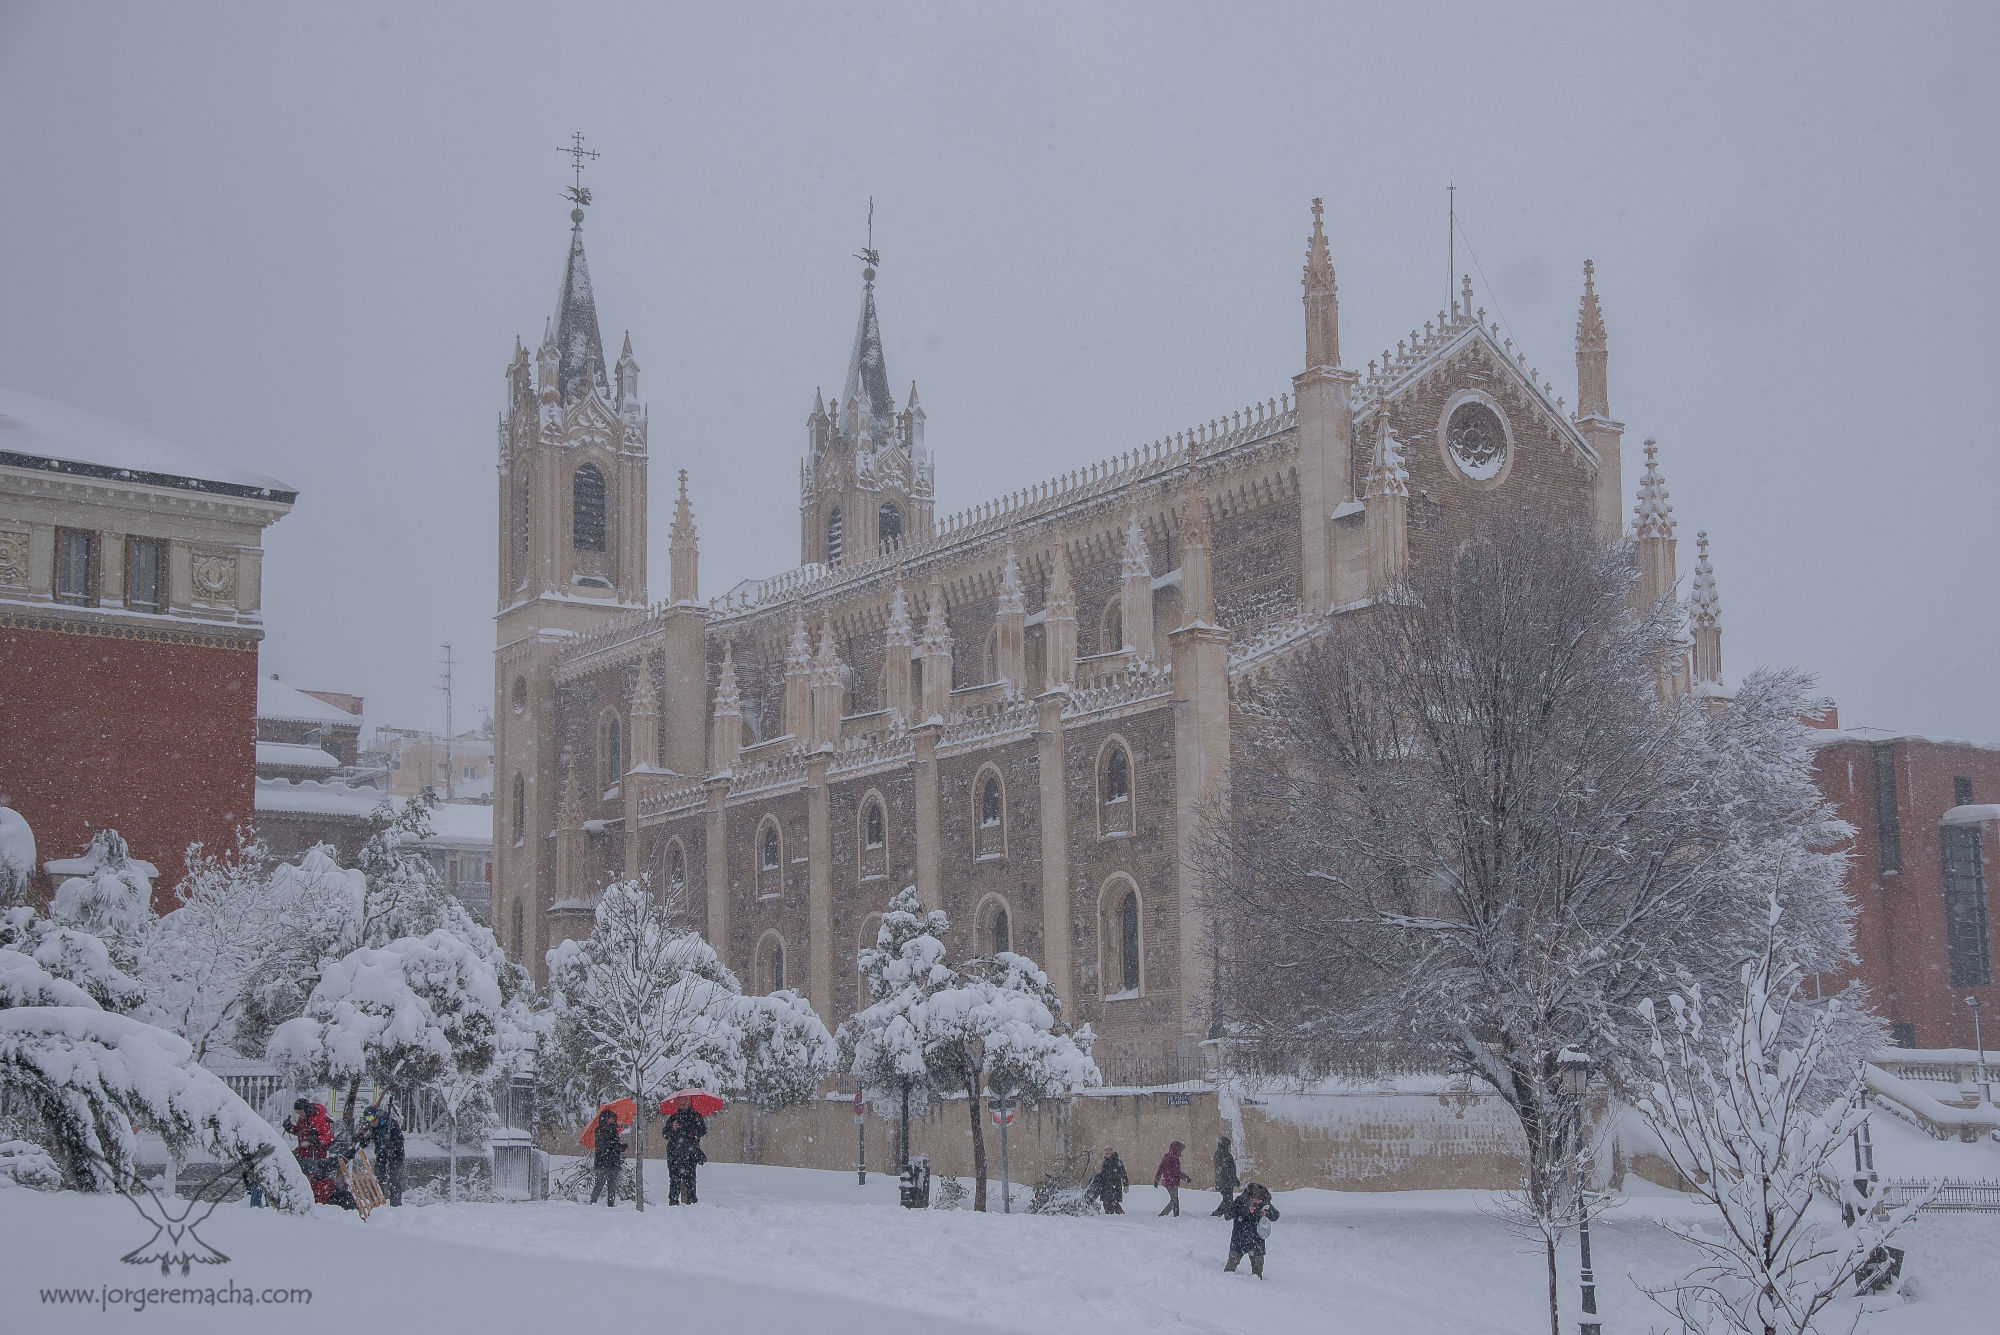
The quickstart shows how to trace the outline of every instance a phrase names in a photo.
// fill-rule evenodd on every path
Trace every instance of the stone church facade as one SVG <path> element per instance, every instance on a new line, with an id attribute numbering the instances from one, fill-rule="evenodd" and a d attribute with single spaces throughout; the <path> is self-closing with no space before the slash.
<path id="1" fill-rule="evenodd" d="M 590 930 L 593 895 L 610 877 L 642 875 L 677 900 L 751 990 L 798 989 L 833 1027 L 859 1004 L 858 956 L 890 895 L 907 884 L 950 915 L 955 958 L 1014 948 L 1044 965 L 1073 1019 L 1094 1025 L 1108 1075 L 1190 1061 L 1208 1029 L 1213 955 L 1193 865 L 1197 809 L 1226 795 L 1243 691 L 1337 617 L 1361 610 L 1409 564 L 1452 549 L 1486 511 L 1534 501 L 1635 541 L 1648 594 L 1676 586 L 1674 518 L 1650 447 L 1627 526 L 1620 424 L 1609 413 L 1605 330 L 1588 264 L 1577 332 L 1578 405 L 1572 413 L 1475 306 L 1472 290 L 1359 372 L 1343 363 L 1333 261 L 1316 204 L 1303 278 L 1305 348 L 1288 392 L 942 518 L 934 512 L 934 463 L 915 386 L 900 405 L 890 389 L 870 267 L 844 389 L 808 415 L 800 485 L 801 565 L 704 600 L 686 472 L 671 521 L 669 597 L 647 601 L 647 419 L 629 338 L 615 363 L 603 351 L 577 210 L 556 318 L 533 356 L 517 339 L 499 431 L 498 646 L 495 659 L 495 924 L 509 949 L 539 972 L 545 949 Z M 1691 586 L 1689 667 L 1669 689 L 1720 695 L 1719 611 L 1705 549 Z"/>

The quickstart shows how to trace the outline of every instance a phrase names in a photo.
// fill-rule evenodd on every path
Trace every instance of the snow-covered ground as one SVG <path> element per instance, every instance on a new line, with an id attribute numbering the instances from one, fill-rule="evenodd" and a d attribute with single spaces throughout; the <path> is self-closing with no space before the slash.
<path id="1" fill-rule="evenodd" d="M 1220 1273 L 1228 1230 L 1208 1215 L 1214 1196 L 1185 1192 L 1183 1218 L 1155 1218 L 1165 1193 L 1138 1187 L 1125 1217 L 1060 1218 L 898 1210 L 893 1179 L 752 1166 L 712 1165 L 703 1170 L 702 1203 L 691 1209 L 614 1210 L 570 1203 L 438 1205 L 380 1212 L 365 1224 L 347 1213 L 297 1219 L 225 1205 L 200 1232 L 233 1260 L 182 1280 L 118 1263 L 120 1252 L 144 1241 L 147 1227 L 125 1200 L 0 1190 L 0 1262 L 9 1330 L 103 1329 L 102 1311 L 41 1303 L 44 1287 L 165 1284 L 311 1287 L 314 1300 L 278 1315 L 266 1309 L 155 1308 L 147 1330 L 578 1330 L 609 1319 L 755 1332 L 810 1328 L 824 1335 L 989 1328 L 1124 1331 L 1540 1332 L 1547 1329 L 1540 1255 L 1510 1235 L 1480 1193 L 1281 1193 L 1266 1281 Z M 1868 1319 L 1862 1329 L 1893 1335 L 1986 1335 L 2000 1306 L 2000 1216 L 1930 1215 L 1908 1233 L 1913 1296 Z M 1693 1207 L 1664 1193 L 1629 1199 L 1594 1231 L 1606 1330 L 1642 1331 L 1662 1321 L 1627 1276 L 1658 1283 L 1685 1265 L 1687 1252 L 1650 1222 Z M 1574 1241 L 1564 1251 L 1565 1324 L 1574 1319 Z"/>

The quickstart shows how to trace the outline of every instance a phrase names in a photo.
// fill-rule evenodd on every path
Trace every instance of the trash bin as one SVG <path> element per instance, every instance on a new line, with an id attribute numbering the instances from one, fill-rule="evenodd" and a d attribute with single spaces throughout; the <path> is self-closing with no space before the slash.
<path id="1" fill-rule="evenodd" d="M 913 1209 L 929 1209 L 931 1175 L 927 1157 L 913 1155 L 900 1178 L 900 1202 L 903 1207 Z"/>

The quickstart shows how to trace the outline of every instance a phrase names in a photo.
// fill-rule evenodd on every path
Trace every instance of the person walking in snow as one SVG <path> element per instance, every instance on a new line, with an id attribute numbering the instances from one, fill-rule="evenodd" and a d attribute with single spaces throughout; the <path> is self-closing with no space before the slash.
<path id="1" fill-rule="evenodd" d="M 1171 1143 L 1168 1150 L 1157 1167 L 1154 1182 L 1155 1187 L 1165 1186 L 1169 1195 L 1168 1203 L 1159 1214 L 1163 1218 L 1170 1213 L 1177 1218 L 1180 1214 L 1179 1189 L 1183 1183 L 1191 1183 L 1192 1179 L 1182 1169 L 1180 1155 L 1184 1147 L 1183 1142 L 1176 1141 Z"/>
<path id="2" fill-rule="evenodd" d="M 606 1206 L 615 1208 L 624 1151 L 616 1112 L 608 1107 L 600 1111 L 594 1134 L 593 1157 L 594 1177 L 593 1188 L 589 1203 L 595 1204 L 601 1191 L 605 1195 Z"/>
<path id="3" fill-rule="evenodd" d="M 697 1167 L 707 1159 L 700 1142 L 706 1133 L 706 1120 L 687 1099 L 682 1099 L 674 1112 L 666 1121 L 667 1150 L 670 1181 L 669 1205 L 696 1204 Z"/>
<path id="4" fill-rule="evenodd" d="M 405 1135 L 393 1113 L 379 1104 L 373 1104 L 364 1112 L 358 1138 L 361 1144 L 373 1150 L 375 1155 L 374 1171 L 389 1205 L 399 1208 L 406 1183 Z"/>
<path id="5" fill-rule="evenodd" d="M 1232 1142 L 1230 1137 L 1224 1136 L 1219 1139 L 1213 1158 L 1214 1187 L 1220 1194 L 1220 1201 L 1211 1217 L 1222 1217 L 1227 1215 L 1239 1184 L 1237 1165 L 1231 1149 Z"/>
<path id="6" fill-rule="evenodd" d="M 1264 1262 L 1270 1225 L 1279 1218 L 1279 1213 L 1272 1201 L 1270 1191 L 1259 1183 L 1249 1182 L 1232 1203 L 1227 1216 L 1232 1222 L 1229 1256 L 1224 1268 L 1226 1272 L 1236 1272 L 1244 1255 L 1250 1257 L 1252 1273 L 1260 1279 L 1264 1278 Z"/>
<path id="7" fill-rule="evenodd" d="M 1106 1214 L 1123 1214 L 1122 1196 L 1130 1187 L 1129 1173 L 1115 1149 L 1107 1149 L 1099 1169 L 1092 1179 L 1093 1192 L 1101 1202 Z"/>

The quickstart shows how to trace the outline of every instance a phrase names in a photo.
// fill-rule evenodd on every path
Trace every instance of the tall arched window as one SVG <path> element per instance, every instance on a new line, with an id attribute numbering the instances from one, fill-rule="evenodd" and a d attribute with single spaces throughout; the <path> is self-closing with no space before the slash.
<path id="1" fill-rule="evenodd" d="M 860 845 L 859 874 L 864 879 L 885 877 L 887 873 L 885 812 L 880 798 L 872 794 L 864 800 L 860 821 Z"/>
<path id="2" fill-rule="evenodd" d="M 1100 988 L 1105 1000 L 1122 1000 L 1138 997 L 1144 988 L 1142 899 L 1131 877 L 1119 873 L 1106 882 L 1099 899 L 1100 946 L 1099 950 Z"/>
<path id="3" fill-rule="evenodd" d="M 975 852 L 977 857 L 998 856 L 1004 853 L 1005 811 L 1004 789 L 997 771 L 988 766 L 981 774 L 977 783 L 975 808 L 976 820 Z"/>
<path id="4" fill-rule="evenodd" d="M 884 503 L 880 508 L 878 520 L 878 533 L 881 544 L 887 547 L 894 547 L 899 545 L 903 530 L 903 517 L 899 507 L 892 503 Z"/>
<path id="5" fill-rule="evenodd" d="M 841 508 L 836 506 L 829 511 L 827 522 L 827 564 L 836 565 L 841 562 L 843 549 L 843 520 Z"/>
<path id="6" fill-rule="evenodd" d="M 1131 834 L 1134 828 L 1130 757 L 1124 743 L 1114 740 L 1105 749 L 1100 762 L 1099 783 L 1100 833 L 1106 835 Z"/>
<path id="7" fill-rule="evenodd" d="M 783 885 L 783 840 L 780 826 L 775 819 L 767 818 L 760 828 L 756 846 L 757 884 L 760 897 L 773 897 L 781 893 Z"/>
<path id="8" fill-rule="evenodd" d="M 603 474 L 593 464 L 585 464 L 577 469 L 572 478 L 573 506 L 572 527 L 573 545 L 576 550 L 601 552 L 606 550 L 606 486 Z"/>
<path id="9" fill-rule="evenodd" d="M 517 551 L 524 559 L 529 553 L 531 517 L 531 478 L 524 474 L 521 480 L 520 493 L 520 510 L 517 519 Z"/>
<path id="10" fill-rule="evenodd" d="M 600 770 L 601 788 L 606 791 L 618 785 L 623 774 L 620 720 L 615 713 L 607 712 L 602 718 L 600 728 Z"/>
<path id="11" fill-rule="evenodd" d="M 666 886 L 669 896 L 677 899 L 685 894 L 687 886 L 687 877 L 684 851 L 679 841 L 669 843 L 666 860 Z"/>
<path id="12" fill-rule="evenodd" d="M 785 951 L 782 939 L 774 932 L 768 932 L 759 942 L 757 966 L 757 978 L 759 990 L 766 994 L 784 989 L 786 985 L 785 970 Z"/>
<path id="13" fill-rule="evenodd" d="M 516 900 L 512 907 L 512 958 L 517 963 L 522 963 L 526 953 L 524 905 L 520 900 Z"/>
<path id="14" fill-rule="evenodd" d="M 523 775 L 516 773 L 513 782 L 513 842 L 517 847 L 524 842 L 527 828 L 525 797 L 525 780 Z"/>
<path id="15" fill-rule="evenodd" d="M 1125 645 L 1122 617 L 1122 598 L 1114 597 L 1107 605 L 1100 619 L 1099 653 L 1111 653 L 1120 650 Z"/>
<path id="16" fill-rule="evenodd" d="M 981 904 L 978 919 L 978 949 L 983 956 L 989 957 L 1012 950 L 1010 915 L 1006 903 L 995 896 Z"/>
<path id="17" fill-rule="evenodd" d="M 1119 979 L 1122 991 L 1136 993 L 1141 987 L 1141 935 L 1140 904 L 1136 890 L 1128 890 L 1119 901 L 1118 911 L 1119 951 L 1121 970 Z"/>
<path id="18" fill-rule="evenodd" d="M 513 712 L 518 715 L 524 713 L 527 701 L 527 688 L 524 678 L 516 677 L 511 690 L 511 700 Z"/>

